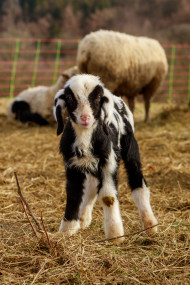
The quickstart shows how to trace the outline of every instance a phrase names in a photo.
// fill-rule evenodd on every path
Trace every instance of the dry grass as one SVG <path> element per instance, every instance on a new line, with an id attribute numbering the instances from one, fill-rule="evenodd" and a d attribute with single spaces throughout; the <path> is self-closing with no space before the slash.
<path id="1" fill-rule="evenodd" d="M 152 104 L 152 121 L 145 125 L 141 120 L 143 116 L 143 109 L 141 103 L 137 106 L 135 114 L 136 122 L 136 137 L 139 143 L 145 176 L 151 189 L 151 204 L 160 224 L 158 234 L 149 237 L 146 233 L 135 234 L 141 227 L 136 209 L 131 199 L 131 194 L 126 182 L 126 175 L 122 164 L 119 171 L 119 191 L 121 210 L 125 230 L 125 234 L 130 234 L 120 246 L 108 242 L 98 243 L 96 241 L 104 239 L 102 210 L 97 202 L 93 214 L 93 222 L 89 228 L 68 239 L 56 233 L 64 211 L 65 203 L 65 183 L 64 168 L 58 150 L 59 138 L 55 137 L 55 127 L 40 127 L 26 125 L 16 122 L 12 124 L 8 122 L 3 114 L 5 102 L 1 100 L 0 113 L 0 147 L 1 151 L 0 164 L 0 201 L 1 205 L 0 216 L 0 284 L 142 284 L 190 284 L 190 216 L 189 212 L 190 208 L 190 109 L 186 106 L 177 107 L 169 105 Z M 50 248 L 48 244 L 35 237 L 23 211 L 17 192 L 14 171 L 17 173 L 22 191 L 33 212 L 40 221 L 41 211 L 48 232 L 55 233 L 50 238 L 54 248 Z"/>

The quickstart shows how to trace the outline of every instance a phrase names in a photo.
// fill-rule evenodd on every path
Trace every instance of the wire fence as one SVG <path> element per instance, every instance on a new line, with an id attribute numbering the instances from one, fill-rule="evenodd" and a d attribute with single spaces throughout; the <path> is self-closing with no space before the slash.
<path id="1" fill-rule="evenodd" d="M 1 67 L 0 72 L 0 97 L 8 97 L 12 98 L 24 89 L 35 86 L 42 85 L 49 86 L 55 83 L 59 75 L 66 69 L 76 64 L 76 56 L 79 39 L 8 39 L 2 38 L 0 41 L 0 63 Z M 170 44 L 162 44 L 165 50 L 167 55 L 169 66 L 169 71 L 165 80 L 158 90 L 154 97 L 154 100 L 161 101 L 185 101 L 190 103 L 190 45 Z"/>

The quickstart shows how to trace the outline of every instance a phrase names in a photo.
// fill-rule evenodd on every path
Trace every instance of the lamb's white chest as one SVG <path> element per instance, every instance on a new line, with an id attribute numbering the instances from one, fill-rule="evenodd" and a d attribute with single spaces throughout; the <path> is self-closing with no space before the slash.
<path id="1" fill-rule="evenodd" d="M 91 140 L 92 136 L 92 131 L 90 130 L 88 131 L 83 131 L 79 133 L 77 133 L 77 136 L 75 141 L 72 147 L 75 154 L 75 156 L 70 159 L 70 166 L 74 166 L 81 169 L 81 170 L 86 171 L 84 170 L 91 172 L 97 172 L 98 168 L 99 159 L 93 155 L 92 150 Z"/>
<path id="2" fill-rule="evenodd" d="M 81 149 L 78 151 L 81 152 L 81 156 L 80 157 L 76 155 L 70 159 L 70 161 L 69 165 L 72 166 L 76 167 L 84 171 L 93 172 L 93 173 L 98 171 L 98 167 L 99 159 L 93 155 L 91 151 L 90 150 L 86 151 L 85 151 Z"/>

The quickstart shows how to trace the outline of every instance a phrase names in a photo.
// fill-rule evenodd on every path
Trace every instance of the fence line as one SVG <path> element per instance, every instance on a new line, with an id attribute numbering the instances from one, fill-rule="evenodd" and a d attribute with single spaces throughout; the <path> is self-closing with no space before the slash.
<path id="1" fill-rule="evenodd" d="M 172 46 L 171 57 L 170 69 L 169 78 L 169 99 L 170 103 L 172 101 L 173 85 L 173 78 L 174 72 L 175 56 L 175 46 Z"/>
<path id="2" fill-rule="evenodd" d="M 32 78 L 32 87 L 33 87 L 35 86 L 35 82 L 37 73 L 39 58 L 40 52 L 41 41 L 40 38 L 37 42 L 36 54 L 35 59 L 34 66 L 34 70 Z"/>
<path id="3" fill-rule="evenodd" d="M 188 103 L 190 106 L 190 64 L 189 66 L 189 71 L 188 84 Z"/>
<path id="4" fill-rule="evenodd" d="M 2 67 L 0 71 L 0 86 L 1 90 L 0 97 L 9 97 L 11 98 L 27 87 L 31 87 L 37 85 L 44 85 L 49 86 L 55 83 L 58 76 L 66 69 L 76 64 L 76 56 L 79 39 L 26 39 L 0 38 L 1 47 L 0 52 L 0 63 Z M 166 101 L 181 100 L 190 102 L 190 45 L 188 44 L 183 45 L 179 44 L 163 44 L 167 55 L 169 66 L 169 70 L 166 79 L 155 95 L 153 100 L 161 100 Z"/>
<path id="5" fill-rule="evenodd" d="M 14 87 L 14 83 L 16 72 L 16 67 L 18 59 L 19 53 L 20 44 L 19 40 L 16 40 L 16 46 L 14 58 L 12 73 L 11 77 L 10 88 L 10 98 L 14 97 L 13 96 Z"/>
<path id="6" fill-rule="evenodd" d="M 62 41 L 58 40 L 57 45 L 57 50 L 56 54 L 55 67 L 53 78 L 53 80 L 52 84 L 55 84 L 57 77 L 57 75 L 59 67 L 59 63 L 61 51 L 61 42 Z"/>

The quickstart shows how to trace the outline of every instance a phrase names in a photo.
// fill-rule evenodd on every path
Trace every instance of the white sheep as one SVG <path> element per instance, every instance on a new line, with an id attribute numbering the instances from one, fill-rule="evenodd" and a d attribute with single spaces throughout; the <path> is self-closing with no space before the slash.
<path id="1" fill-rule="evenodd" d="M 164 50 L 158 41 L 156 40 L 144 37 L 137 37 L 118 32 L 102 30 L 94 32 L 87 35 L 82 39 L 78 48 L 77 59 L 77 64 L 81 72 L 87 73 L 100 76 L 105 86 L 118 96 L 126 96 L 128 100 L 129 106 L 132 111 L 134 110 L 134 100 L 136 95 L 141 94 L 143 95 L 145 104 L 145 120 L 149 120 L 149 114 L 150 100 L 165 77 L 168 69 L 168 65 L 166 55 Z"/>
<path id="2" fill-rule="evenodd" d="M 52 108 L 56 92 L 63 87 L 67 80 L 74 75 L 78 73 L 78 68 L 75 66 L 64 71 L 59 77 L 57 81 L 54 85 L 50 87 L 44 86 L 39 86 L 31 88 L 24 90 L 15 98 L 8 104 L 7 111 L 7 116 L 8 118 L 20 120 L 22 122 L 32 121 L 40 125 L 44 125 L 54 123 L 54 118 L 52 114 Z"/>

